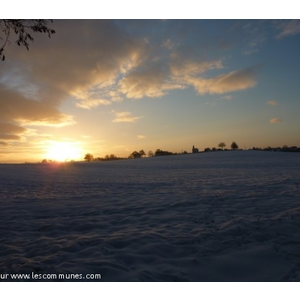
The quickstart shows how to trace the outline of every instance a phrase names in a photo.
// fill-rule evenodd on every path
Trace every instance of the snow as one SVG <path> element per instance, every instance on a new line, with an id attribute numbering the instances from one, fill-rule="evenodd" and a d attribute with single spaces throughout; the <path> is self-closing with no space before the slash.
<path id="1" fill-rule="evenodd" d="M 89 281 L 86 274 L 102 274 L 96 281 L 189 281 L 198 282 L 211 281 L 215 282 L 260 281 L 300 281 L 300 275 L 300 192 L 300 154 L 294 153 L 247 151 L 220 152 L 89 163 L 0 165 L 0 274 L 73 274 L 72 280 L 65 277 L 64 281 Z M 52 279 L 24 279 L 20 281 L 48 281 Z M 82 275 L 77 280 L 75 274 Z M 52 281 L 63 281 L 57 278 Z"/>

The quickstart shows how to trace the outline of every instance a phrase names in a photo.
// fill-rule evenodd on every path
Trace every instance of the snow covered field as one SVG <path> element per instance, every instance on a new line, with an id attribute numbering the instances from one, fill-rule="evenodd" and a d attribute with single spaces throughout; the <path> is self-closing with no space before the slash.
<path id="1" fill-rule="evenodd" d="M 275 281 L 300 281 L 300 155 L 296 153 L 281 153 L 253 151 L 224 152 L 208 153 L 105 162 L 58 164 L 0 165 L 0 267 L 1 281 L 12 280 L 11 274 L 28 274 L 20 281 L 68 281 L 72 273 L 73 281 Z M 54 274 L 52 278 L 42 278 L 42 274 Z"/>

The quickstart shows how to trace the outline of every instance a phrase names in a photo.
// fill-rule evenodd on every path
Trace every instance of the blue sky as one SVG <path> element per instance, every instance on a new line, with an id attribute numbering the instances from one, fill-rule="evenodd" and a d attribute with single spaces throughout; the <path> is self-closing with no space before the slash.
<path id="1" fill-rule="evenodd" d="M 229 148 L 232 141 L 236 141 L 240 148 L 289 146 L 300 146 L 299 135 L 299 118 L 300 104 L 299 93 L 300 61 L 298 52 L 300 47 L 300 20 L 181 20 L 56 20 L 49 24 L 56 32 L 50 40 L 46 35 L 37 34 L 28 51 L 17 46 L 12 42 L 6 50 L 6 60 L 0 64 L 0 161 L 38 161 L 44 158 L 61 160 L 82 158 L 87 151 L 96 156 L 111 154 L 127 156 L 135 150 L 154 151 L 158 148 L 175 152 L 190 151 L 193 144 L 201 150 L 207 147 L 217 147 L 220 142 L 225 142 Z"/>

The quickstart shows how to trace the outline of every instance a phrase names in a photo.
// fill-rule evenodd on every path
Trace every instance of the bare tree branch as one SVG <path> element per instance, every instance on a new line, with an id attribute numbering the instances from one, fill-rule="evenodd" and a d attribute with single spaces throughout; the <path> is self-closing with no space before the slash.
<path id="1" fill-rule="evenodd" d="M 28 19 L 0 19 L 0 40 L 4 41 L 0 49 L 0 58 L 3 62 L 5 59 L 5 52 L 6 46 L 11 43 L 9 39 L 13 31 L 17 36 L 16 44 L 20 46 L 25 46 L 28 51 L 29 49 L 29 42 L 33 42 L 34 38 L 32 37 L 32 33 L 44 33 L 48 34 L 49 39 L 55 32 L 54 30 L 47 26 L 47 20 L 40 19 L 36 20 Z"/>

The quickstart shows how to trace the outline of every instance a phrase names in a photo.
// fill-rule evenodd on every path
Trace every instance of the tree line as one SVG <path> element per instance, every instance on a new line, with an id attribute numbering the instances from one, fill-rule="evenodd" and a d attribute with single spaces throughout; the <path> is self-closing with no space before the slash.
<path id="1" fill-rule="evenodd" d="M 84 160 L 88 162 L 95 161 L 108 161 L 124 159 L 133 159 L 145 157 L 145 156 L 152 157 L 171 155 L 175 155 L 179 153 L 174 153 L 169 151 L 158 149 L 153 153 L 152 151 L 149 151 L 147 156 L 144 150 L 137 151 L 133 151 L 127 158 L 121 157 L 119 157 L 113 154 L 107 155 L 104 157 L 97 157 L 95 158 L 91 153 L 87 153 L 84 158 Z M 240 149 L 239 148 L 236 142 L 232 142 L 231 147 L 232 150 L 235 150 Z M 219 146 L 220 150 L 224 150 L 224 147 L 226 147 L 226 143 L 222 142 L 217 146 Z M 204 152 L 217 150 L 215 149 L 217 148 L 206 148 L 205 147 Z M 188 154 L 188 151 L 184 151 L 180 154 Z"/>

